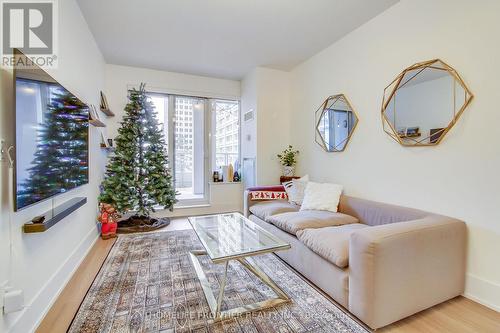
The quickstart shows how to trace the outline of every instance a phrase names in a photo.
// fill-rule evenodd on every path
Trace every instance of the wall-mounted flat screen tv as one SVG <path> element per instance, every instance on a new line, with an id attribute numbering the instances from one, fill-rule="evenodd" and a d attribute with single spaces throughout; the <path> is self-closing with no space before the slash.
<path id="1" fill-rule="evenodd" d="M 15 85 L 15 127 L 16 131 L 15 188 L 15 207 L 16 211 L 88 183 L 89 176 L 88 169 L 88 128 L 89 110 L 87 105 L 66 89 L 40 68 L 32 67 L 14 68 Z"/>

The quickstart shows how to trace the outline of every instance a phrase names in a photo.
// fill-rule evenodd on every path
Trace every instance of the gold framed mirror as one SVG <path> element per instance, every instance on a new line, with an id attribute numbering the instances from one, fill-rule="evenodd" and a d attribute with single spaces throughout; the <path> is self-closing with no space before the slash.
<path id="1" fill-rule="evenodd" d="M 385 88 L 381 112 L 384 131 L 403 146 L 431 146 L 439 144 L 457 121 L 474 96 L 455 69 L 438 59 L 428 61 L 417 63 L 407 68 L 400 74 Z"/>
<path id="2" fill-rule="evenodd" d="M 344 151 L 358 123 L 359 119 L 351 104 L 343 93 L 327 97 L 315 114 L 315 141 L 327 152 L 340 152 Z"/>

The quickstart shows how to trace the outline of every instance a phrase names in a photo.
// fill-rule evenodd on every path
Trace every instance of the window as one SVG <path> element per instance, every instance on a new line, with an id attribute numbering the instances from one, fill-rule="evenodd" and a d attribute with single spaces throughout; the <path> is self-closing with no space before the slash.
<path id="1" fill-rule="evenodd" d="M 185 96 L 150 93 L 149 95 L 155 107 L 158 118 L 162 128 L 168 148 L 169 164 L 173 171 L 175 188 L 180 194 L 177 198 L 181 204 L 195 204 L 208 202 L 208 183 L 211 178 L 212 171 L 217 170 L 222 166 L 232 164 L 235 170 L 239 170 L 240 161 L 239 116 L 239 101 L 219 100 Z M 210 146 L 208 133 L 212 133 L 212 140 Z M 207 122 L 207 114 L 211 114 L 211 121 Z M 206 156 L 212 156 L 208 160 Z"/>
<path id="2" fill-rule="evenodd" d="M 174 143 L 174 149 L 173 154 L 174 158 L 175 182 L 176 190 L 180 193 L 179 200 L 201 200 L 206 199 L 206 165 L 204 156 L 206 143 L 205 126 L 205 118 L 206 100 L 194 97 L 178 96 L 173 96 L 176 114 L 192 115 L 196 116 L 189 122 L 187 117 L 177 117 L 175 124 L 176 129 L 179 133 Z M 194 136 L 190 140 L 189 135 L 194 129 Z M 184 112 L 179 110 L 184 109 Z"/>
<path id="3" fill-rule="evenodd" d="M 239 101 L 219 100 L 212 100 L 212 121 L 213 125 L 212 132 L 214 136 L 213 141 L 213 169 L 217 170 L 222 166 L 232 164 L 235 170 L 239 170 L 240 158 L 239 149 L 240 144 L 239 139 Z M 230 151 L 230 146 L 239 147 Z"/>
<path id="4" fill-rule="evenodd" d="M 166 138 L 165 142 L 167 142 L 167 148 L 169 144 L 168 139 L 168 112 L 167 114 L 168 106 L 168 99 L 166 96 L 155 94 L 150 95 L 151 100 L 154 105 L 158 120 L 160 124 L 160 128 L 163 130 L 164 137 Z"/>
<path id="5" fill-rule="evenodd" d="M 177 197 L 181 203 L 207 201 L 207 185 L 208 187 L 207 176 L 208 164 L 205 160 L 205 154 L 208 138 L 205 128 L 206 110 L 207 100 L 202 98 L 170 95 L 164 94 L 151 94 L 149 96 L 155 107 L 158 119 L 161 124 L 167 145 L 169 160 L 169 164 L 172 169 L 175 187 L 179 194 Z M 190 115 L 189 119 L 186 115 Z"/>

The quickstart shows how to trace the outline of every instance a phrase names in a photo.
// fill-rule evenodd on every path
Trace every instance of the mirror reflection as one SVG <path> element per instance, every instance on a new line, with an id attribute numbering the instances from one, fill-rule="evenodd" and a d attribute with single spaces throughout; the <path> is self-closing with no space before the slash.
<path id="1" fill-rule="evenodd" d="M 326 152 L 340 152 L 344 150 L 357 124 L 358 120 L 357 116 L 347 99 L 343 94 L 328 97 L 316 113 L 316 141 Z"/>
<path id="2" fill-rule="evenodd" d="M 434 145 L 439 143 L 460 115 L 470 100 L 472 96 L 461 80 L 450 67 L 439 60 L 415 65 L 406 70 L 387 88 L 384 98 L 384 128 L 391 136 L 404 145 Z"/>

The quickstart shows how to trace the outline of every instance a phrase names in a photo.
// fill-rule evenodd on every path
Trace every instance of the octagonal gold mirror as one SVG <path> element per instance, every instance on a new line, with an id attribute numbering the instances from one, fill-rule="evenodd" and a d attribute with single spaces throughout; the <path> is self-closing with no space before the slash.
<path id="1" fill-rule="evenodd" d="M 418 63 L 405 69 L 384 91 L 384 96 L 382 106 L 382 118 L 384 131 L 396 141 L 405 146 L 429 146 L 439 144 L 457 121 L 474 96 L 467 87 L 458 73 L 451 67 L 439 59 L 429 61 Z"/>
<path id="2" fill-rule="evenodd" d="M 316 112 L 316 126 L 315 130 L 316 134 L 316 141 L 326 152 L 340 152 L 344 151 L 358 122 L 358 118 L 352 106 L 344 94 L 338 94 L 327 98 Z"/>

